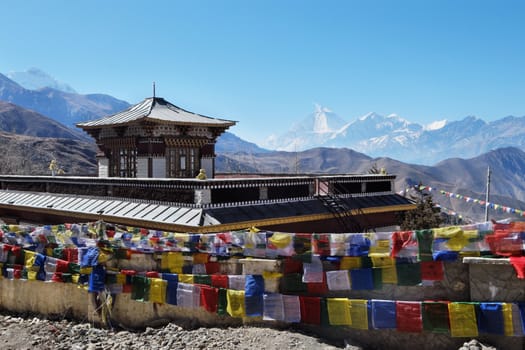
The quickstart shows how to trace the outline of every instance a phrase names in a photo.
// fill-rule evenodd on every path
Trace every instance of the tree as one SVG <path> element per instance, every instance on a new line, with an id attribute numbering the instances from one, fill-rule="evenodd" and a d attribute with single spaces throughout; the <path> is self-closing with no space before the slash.
<path id="1" fill-rule="evenodd" d="M 416 209 L 406 212 L 402 221 L 401 230 L 412 230 L 429 229 L 438 227 L 442 224 L 442 219 L 440 213 L 440 209 L 436 207 L 432 199 L 432 196 L 428 193 L 423 192 L 420 185 L 416 189 L 416 194 L 415 198 L 416 204 Z"/>

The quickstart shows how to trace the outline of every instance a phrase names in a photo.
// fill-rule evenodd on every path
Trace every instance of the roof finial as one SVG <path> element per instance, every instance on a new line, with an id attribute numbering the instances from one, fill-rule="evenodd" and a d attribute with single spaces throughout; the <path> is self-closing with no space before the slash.
<path id="1" fill-rule="evenodd" d="M 153 82 L 153 98 L 155 98 L 155 82 Z"/>

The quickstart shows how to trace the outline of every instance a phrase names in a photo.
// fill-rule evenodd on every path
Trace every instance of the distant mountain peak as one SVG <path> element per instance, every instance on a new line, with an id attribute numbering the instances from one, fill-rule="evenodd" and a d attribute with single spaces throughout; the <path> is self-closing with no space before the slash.
<path id="1" fill-rule="evenodd" d="M 433 122 L 428 124 L 423 127 L 426 131 L 438 130 L 444 127 L 448 122 L 445 118 L 444 120 L 436 121 Z"/>
<path id="2" fill-rule="evenodd" d="M 332 113 L 332 111 L 328 108 L 322 106 L 316 103 L 315 106 L 314 118 L 313 129 L 312 131 L 315 133 L 325 133 L 334 131 L 330 128 L 329 123 L 329 118 L 326 113 Z"/>
<path id="3" fill-rule="evenodd" d="M 382 118 L 382 116 L 374 112 L 370 112 L 358 118 L 361 121 L 369 120 L 373 120 L 379 117 L 380 118 Z"/>
<path id="4" fill-rule="evenodd" d="M 37 90 L 45 88 L 50 88 L 64 92 L 69 93 L 77 93 L 72 87 L 65 83 L 59 81 L 54 78 L 47 73 L 38 68 L 32 67 L 25 71 L 21 72 L 10 72 L 6 74 L 8 78 L 14 81 L 23 87 L 29 90 Z"/>

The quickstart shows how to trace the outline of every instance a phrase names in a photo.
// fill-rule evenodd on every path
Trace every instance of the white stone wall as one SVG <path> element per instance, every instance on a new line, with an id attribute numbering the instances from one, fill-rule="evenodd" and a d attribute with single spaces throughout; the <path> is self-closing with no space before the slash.
<path id="1" fill-rule="evenodd" d="M 99 157 L 98 160 L 98 177 L 109 177 L 109 159 L 105 157 Z"/>
<path id="2" fill-rule="evenodd" d="M 153 164 L 152 178 L 165 178 L 166 176 L 166 160 L 163 156 L 158 158 L 153 158 L 152 162 Z"/>
<path id="3" fill-rule="evenodd" d="M 137 157 L 137 168 L 136 177 L 139 178 L 147 178 L 148 176 L 148 157 Z"/>
<path id="4" fill-rule="evenodd" d="M 214 175 L 213 162 L 213 158 L 209 157 L 203 157 L 201 160 L 201 168 L 205 169 L 206 174 L 208 178 L 212 178 Z"/>

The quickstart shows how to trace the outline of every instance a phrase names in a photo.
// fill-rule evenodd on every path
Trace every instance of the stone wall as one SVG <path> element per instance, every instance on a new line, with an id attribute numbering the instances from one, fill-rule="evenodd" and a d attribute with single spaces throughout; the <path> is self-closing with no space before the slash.
<path id="1" fill-rule="evenodd" d="M 383 285 L 382 289 L 365 291 L 349 291 L 344 296 L 350 298 L 401 300 L 428 300 L 487 301 L 512 302 L 525 300 L 525 281 L 517 279 L 511 264 L 481 259 L 470 259 L 464 262 L 445 263 L 445 278 L 427 286 L 411 286 Z M 102 325 L 102 306 L 96 295 L 75 284 L 46 282 L 4 278 L 0 280 L 0 306 L 5 310 L 21 313 L 29 312 L 56 317 L 69 317 Z M 245 323 L 277 328 L 287 326 L 281 322 L 269 322 L 257 317 L 243 319 L 221 316 L 207 312 L 202 308 L 188 309 L 167 304 L 133 301 L 129 293 L 113 295 L 111 325 L 138 329 L 174 322 L 188 327 L 205 326 L 239 326 Z M 336 326 L 314 326 L 303 324 L 293 324 L 293 327 L 309 333 L 336 340 L 349 339 L 352 344 L 359 344 L 368 349 L 405 349 L 410 348 L 433 349 L 457 349 L 469 338 L 453 338 L 448 335 L 428 332 L 416 333 L 405 333 L 392 330 L 359 330 L 348 327 Z M 231 259 L 221 263 L 221 272 L 233 274 L 262 274 L 266 271 L 282 271 L 281 261 L 266 259 Z M 136 254 L 129 260 L 116 260 L 108 263 L 109 267 L 143 270 L 148 270 L 156 266 L 152 255 Z M 483 343 L 495 346 L 499 349 L 524 349 L 524 337 L 510 337 L 490 335 L 481 335 L 477 339 Z M 279 284 L 265 286 L 270 292 L 277 290 Z"/>

